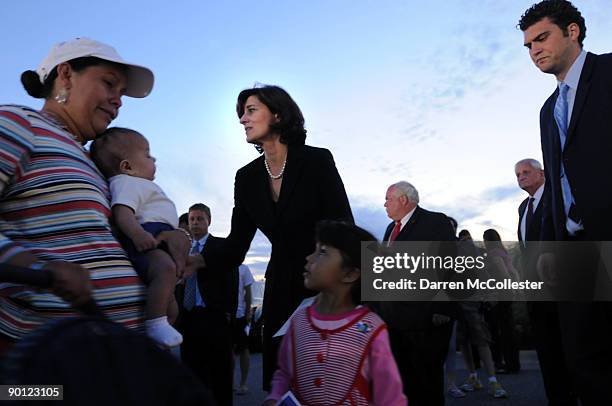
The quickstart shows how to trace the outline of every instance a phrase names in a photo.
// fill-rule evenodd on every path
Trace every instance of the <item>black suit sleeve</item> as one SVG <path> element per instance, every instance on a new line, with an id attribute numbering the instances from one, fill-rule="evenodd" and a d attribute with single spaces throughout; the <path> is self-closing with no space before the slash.
<path id="1" fill-rule="evenodd" d="M 544 193 L 541 200 L 540 204 L 542 204 L 542 220 L 539 241 L 555 241 L 555 232 L 553 220 L 552 215 L 552 197 L 550 192 L 550 178 L 549 173 L 546 173 L 546 177 L 544 189 Z"/>
<path id="2" fill-rule="evenodd" d="M 198 270 L 197 275 L 198 286 L 202 295 L 203 299 L 207 305 L 220 310 L 231 315 L 235 315 L 237 304 L 237 297 L 239 272 L 237 267 L 228 266 L 226 262 L 215 266 L 208 264 L 206 268 Z M 209 236 L 205 246 L 213 252 L 225 248 L 226 239 Z"/>
<path id="3" fill-rule="evenodd" d="M 333 157 L 330 151 L 326 150 L 322 150 L 319 166 L 319 177 L 318 181 L 322 205 L 321 206 L 322 214 L 321 218 L 339 220 L 355 223 L 353 217 L 348 198 L 341 178 L 335 165 Z"/>
<path id="4" fill-rule="evenodd" d="M 215 244 L 213 248 L 206 245 L 202 253 L 207 266 L 216 267 L 224 266 L 237 267 L 243 262 L 247 252 L 254 237 L 257 227 L 247 211 L 243 202 L 246 197 L 243 191 L 242 183 L 247 181 L 247 174 L 239 170 L 236 175 L 234 193 L 234 198 L 235 202 L 232 214 L 230 233 L 222 244 Z"/>
<path id="5" fill-rule="evenodd" d="M 383 241 L 383 242 L 388 241 L 389 238 L 391 233 L 394 226 L 394 224 L 393 222 L 388 225 L 386 230 L 384 234 Z"/>
<path id="6" fill-rule="evenodd" d="M 521 203 L 518 208 L 518 222 L 517 235 L 518 241 L 521 241 L 521 221 L 524 213 L 526 209 L 526 205 L 528 204 L 529 197 L 523 201 Z"/>
<path id="7" fill-rule="evenodd" d="M 456 241 L 456 240 L 453 228 L 447 216 L 443 214 L 437 214 L 436 220 L 432 225 L 433 237 L 432 235 L 431 241 Z"/>
<path id="8" fill-rule="evenodd" d="M 435 236 L 432 240 L 440 243 L 438 255 L 443 258 L 457 256 L 457 247 L 455 233 L 453 228 L 447 216 L 443 214 L 438 214 L 436 220 L 431 230 L 435 230 Z M 441 301 L 439 302 L 431 302 L 431 308 L 432 314 L 441 314 L 446 315 L 452 318 L 457 318 L 457 308 L 454 303 Z M 446 280 L 450 277 L 454 276 L 454 271 L 450 270 L 441 269 L 437 271 L 439 280 Z"/>

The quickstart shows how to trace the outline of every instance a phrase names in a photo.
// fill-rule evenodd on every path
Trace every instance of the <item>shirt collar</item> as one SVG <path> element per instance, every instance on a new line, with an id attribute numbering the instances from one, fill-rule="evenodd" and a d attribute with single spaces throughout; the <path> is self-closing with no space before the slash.
<path id="1" fill-rule="evenodd" d="M 414 208 L 404 216 L 401 220 L 401 228 L 403 228 L 407 223 L 412 216 L 416 209 L 416 205 L 415 208 Z"/>
<path id="2" fill-rule="evenodd" d="M 210 234 L 208 233 L 200 239 L 198 240 L 194 240 L 194 247 L 196 243 L 199 244 L 199 247 L 203 247 L 205 244 Z"/>
<path id="3" fill-rule="evenodd" d="M 586 58 L 587 52 L 584 50 L 582 50 L 570 68 L 563 82 L 558 81 L 558 87 L 563 83 L 567 84 L 569 87 L 575 91 L 577 89 L 580 77 Z"/>
<path id="4" fill-rule="evenodd" d="M 544 188 L 544 184 L 542 184 L 536 191 L 533 196 L 531 196 L 535 201 L 539 201 L 541 198 L 543 194 Z"/>

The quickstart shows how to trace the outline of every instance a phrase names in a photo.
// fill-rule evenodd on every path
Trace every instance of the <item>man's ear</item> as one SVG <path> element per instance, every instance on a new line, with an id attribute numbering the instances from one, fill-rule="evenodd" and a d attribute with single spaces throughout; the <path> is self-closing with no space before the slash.
<path id="1" fill-rule="evenodd" d="M 570 37 L 577 40 L 580 34 L 580 28 L 578 24 L 576 23 L 572 23 L 567 26 L 567 32 Z"/>

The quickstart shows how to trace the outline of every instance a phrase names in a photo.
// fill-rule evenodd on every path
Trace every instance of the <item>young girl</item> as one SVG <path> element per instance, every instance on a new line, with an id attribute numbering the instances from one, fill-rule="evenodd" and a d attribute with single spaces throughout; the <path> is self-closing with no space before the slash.
<path id="1" fill-rule="evenodd" d="M 317 226 L 315 252 L 308 256 L 304 274 L 305 288 L 320 291 L 313 304 L 297 311 L 291 319 L 289 328 L 282 341 L 278 357 L 278 368 L 272 380 L 272 390 L 264 402 L 264 406 L 273 406 L 289 389 L 303 405 L 378 405 L 391 406 L 407 404 L 402 388 L 401 378 L 391 352 L 386 326 L 380 318 L 366 307 L 360 305 L 360 270 L 362 241 L 377 241 L 369 232 L 351 224 L 333 221 L 321 221 Z"/>
<path id="2" fill-rule="evenodd" d="M 155 160 L 150 154 L 148 142 L 144 136 L 133 130 L 117 127 L 108 129 L 93 142 L 91 148 L 91 157 L 103 174 L 107 177 L 110 184 L 112 213 L 116 224 L 123 234 L 120 240 L 138 274 L 148 285 L 145 324 L 148 335 L 162 347 L 176 347 L 182 342 L 182 335 L 172 327 L 168 321 L 168 317 L 175 319 L 179 311 L 173 294 L 177 279 L 175 265 L 172 259 L 165 251 L 157 248 L 156 236 L 163 231 L 175 230 L 178 226 L 178 215 L 174 204 L 153 181 L 156 169 Z"/>

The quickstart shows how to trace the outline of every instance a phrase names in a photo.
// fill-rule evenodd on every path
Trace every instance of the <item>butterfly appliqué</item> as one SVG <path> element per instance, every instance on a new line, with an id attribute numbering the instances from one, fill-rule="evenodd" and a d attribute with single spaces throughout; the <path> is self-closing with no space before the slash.
<path id="1" fill-rule="evenodd" d="M 372 327 L 367 323 L 363 321 L 361 321 L 356 324 L 356 326 L 357 330 L 363 333 L 367 333 L 371 331 Z"/>

